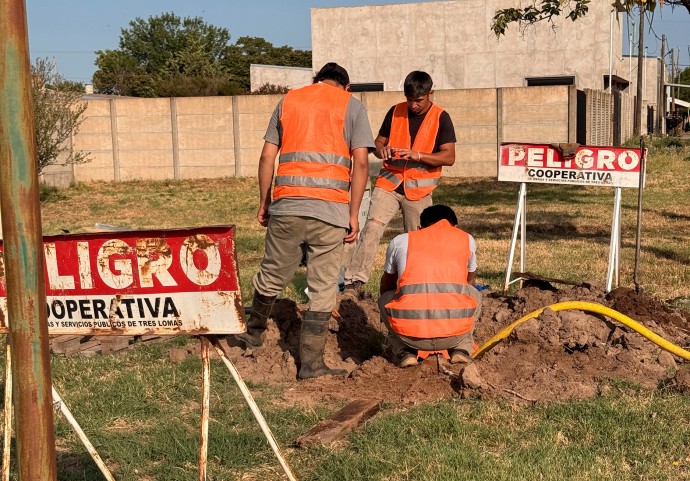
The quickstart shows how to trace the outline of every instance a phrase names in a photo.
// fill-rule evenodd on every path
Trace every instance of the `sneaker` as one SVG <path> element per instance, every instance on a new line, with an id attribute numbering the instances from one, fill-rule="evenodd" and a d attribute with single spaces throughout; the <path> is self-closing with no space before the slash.
<path id="1" fill-rule="evenodd" d="M 398 361 L 397 365 L 401 368 L 405 368 L 414 366 L 418 364 L 417 354 L 408 350 L 402 349 L 398 354 Z"/>
<path id="2" fill-rule="evenodd" d="M 462 363 L 467 364 L 473 362 L 474 359 L 469 356 L 466 351 L 457 349 L 457 350 L 449 350 L 450 359 L 450 363 L 455 364 Z"/>

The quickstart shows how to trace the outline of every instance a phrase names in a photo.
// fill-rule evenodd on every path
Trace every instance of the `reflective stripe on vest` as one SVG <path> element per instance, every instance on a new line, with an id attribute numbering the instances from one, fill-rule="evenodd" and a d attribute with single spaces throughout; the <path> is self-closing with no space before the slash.
<path id="1" fill-rule="evenodd" d="M 388 191 L 393 191 L 403 182 L 406 197 L 411 200 L 418 200 L 430 194 L 440 182 L 442 167 L 434 167 L 418 161 L 399 159 L 389 159 L 384 162 L 375 186 Z M 423 121 L 412 145 L 409 130 L 409 120 L 407 103 L 400 103 L 394 107 L 390 137 L 387 144 L 394 148 L 410 148 L 421 153 L 433 153 L 439 128 L 440 116 L 443 110 L 435 104 L 432 104 Z"/>
<path id="2" fill-rule="evenodd" d="M 346 113 L 351 94 L 339 88 L 323 83 L 318 83 L 300 89 L 289 91 L 284 98 L 280 122 L 283 130 L 281 141 L 281 150 L 273 194 L 274 199 L 285 197 L 305 197 L 340 203 L 349 203 L 350 174 L 351 166 L 350 151 L 344 135 Z"/>
<path id="3" fill-rule="evenodd" d="M 471 295 L 471 290 L 467 282 L 467 264 L 471 253 L 469 247 L 469 235 L 443 220 L 429 227 L 408 233 L 408 253 L 404 272 L 400 276 L 395 297 L 385 306 L 391 327 L 395 333 L 411 337 L 428 339 L 449 337 L 465 334 L 473 328 L 477 302 Z"/>

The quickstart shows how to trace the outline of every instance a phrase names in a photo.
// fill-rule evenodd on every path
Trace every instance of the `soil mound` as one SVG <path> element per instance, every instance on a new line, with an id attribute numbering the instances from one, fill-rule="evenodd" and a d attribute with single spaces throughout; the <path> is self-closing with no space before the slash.
<path id="1" fill-rule="evenodd" d="M 245 380 L 285 385 L 282 403 L 312 405 L 328 400 L 343 401 L 366 397 L 394 403 L 424 403 L 451 396 L 491 398 L 501 397 L 530 402 L 588 398 L 606 391 L 614 381 L 624 380 L 646 387 L 672 386 L 683 392 L 690 392 L 690 374 L 685 367 L 678 368 L 680 359 L 663 350 L 634 331 L 604 316 L 575 310 L 555 312 L 548 308 L 537 318 L 523 322 L 504 340 L 469 366 L 448 364 L 443 358 L 432 356 L 417 366 L 401 370 L 393 364 L 379 317 L 378 307 L 374 301 L 344 301 L 330 323 L 325 358 L 330 366 L 348 369 L 349 375 L 343 379 L 329 376 L 305 381 L 296 381 L 301 307 L 289 300 L 280 300 L 275 305 L 262 348 L 254 351 L 244 351 L 230 336 L 223 340 L 234 364 Z M 676 345 L 683 346 L 690 344 L 690 322 L 682 313 L 673 311 L 661 301 L 629 289 L 619 288 L 606 295 L 600 286 L 585 284 L 566 289 L 557 289 L 547 283 L 541 282 L 535 285 L 527 285 L 510 298 L 491 294 L 484 295 L 482 314 L 475 331 L 476 342 L 481 345 L 508 324 L 533 311 L 558 302 L 573 301 L 597 302 L 625 314 Z M 190 353 L 198 348 L 190 346 Z"/>

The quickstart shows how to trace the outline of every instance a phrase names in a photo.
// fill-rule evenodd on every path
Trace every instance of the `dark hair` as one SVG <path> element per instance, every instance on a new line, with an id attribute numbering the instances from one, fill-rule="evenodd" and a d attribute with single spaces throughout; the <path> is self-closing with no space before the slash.
<path id="1" fill-rule="evenodd" d="M 420 217 L 420 223 L 422 228 L 428 227 L 440 221 L 445 219 L 453 226 L 457 226 L 457 218 L 455 212 L 448 206 L 439 204 L 430 206 L 423 210 Z"/>
<path id="2" fill-rule="evenodd" d="M 421 71 L 413 71 L 406 76 L 404 83 L 404 93 L 407 98 L 417 98 L 421 96 L 429 94 L 433 85 L 432 79 L 428 73 Z"/>
<path id="3" fill-rule="evenodd" d="M 329 62 L 322 67 L 313 79 L 313 83 L 317 83 L 326 80 L 333 80 L 345 88 L 350 82 L 347 70 L 334 62 Z"/>

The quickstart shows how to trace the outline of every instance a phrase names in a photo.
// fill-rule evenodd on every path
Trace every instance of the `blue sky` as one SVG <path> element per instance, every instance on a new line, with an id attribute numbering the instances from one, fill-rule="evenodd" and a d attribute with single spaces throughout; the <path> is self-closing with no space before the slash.
<path id="1" fill-rule="evenodd" d="M 95 51 L 117 48 L 121 29 L 127 27 L 130 21 L 137 17 L 146 18 L 170 11 L 182 17 L 199 16 L 209 23 L 230 30 L 233 42 L 240 36 L 262 37 L 278 46 L 287 45 L 302 49 L 311 49 L 310 8 L 319 7 L 350 6 L 367 4 L 410 3 L 417 0 L 400 0 L 393 2 L 389 0 L 254 0 L 188 0 L 184 1 L 144 0 L 120 0 L 116 2 L 88 2 L 73 0 L 28 0 L 27 4 L 30 50 L 32 59 L 39 57 L 54 58 L 60 73 L 67 79 L 89 83 L 94 70 Z M 664 7 L 661 12 L 655 12 L 653 33 L 646 34 L 647 54 L 651 56 L 660 55 L 660 35 L 666 32 L 669 47 L 681 47 L 681 65 L 690 66 L 690 16 L 685 9 L 679 8 L 672 12 L 670 8 Z M 622 47 L 625 54 L 628 49 L 627 39 Z"/>

